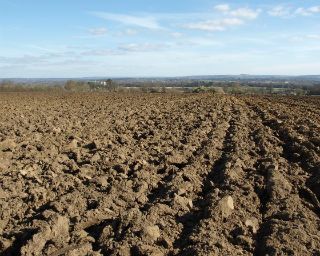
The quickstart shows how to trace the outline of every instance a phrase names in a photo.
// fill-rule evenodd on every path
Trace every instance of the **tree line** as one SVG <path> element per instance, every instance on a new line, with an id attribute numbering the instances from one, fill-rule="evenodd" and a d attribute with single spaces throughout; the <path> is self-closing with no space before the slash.
<path id="1" fill-rule="evenodd" d="M 2 80 L 0 83 L 0 92 L 37 92 L 54 91 L 61 92 L 65 91 L 70 92 L 79 92 L 102 91 L 116 91 L 118 87 L 116 83 L 110 79 L 102 82 L 87 82 L 83 81 L 69 80 L 64 83 L 56 84 L 36 84 L 16 83 L 12 81 L 8 80 Z"/>
<path id="2" fill-rule="evenodd" d="M 43 92 L 47 91 L 58 92 L 83 92 L 106 91 L 112 92 L 119 91 L 124 91 L 132 86 L 122 85 L 120 87 L 118 83 L 110 79 L 103 81 L 89 81 L 69 80 L 64 83 L 54 84 L 34 84 L 18 83 L 8 80 L 4 80 L 0 81 L 0 92 Z M 210 83 L 201 82 L 193 84 L 199 86 L 190 87 L 189 83 L 186 87 L 183 83 L 179 86 L 192 89 L 185 91 L 198 92 L 207 91 L 211 89 L 221 88 L 225 93 L 236 94 L 243 94 L 247 93 L 260 94 L 276 94 L 280 92 L 276 90 L 280 86 L 272 85 L 258 85 L 252 88 L 252 85 L 244 83 L 238 83 L 222 82 L 218 83 L 208 82 Z M 138 91 L 147 92 L 164 92 L 169 91 L 168 88 L 175 88 L 175 84 L 168 84 L 143 82 L 135 85 Z M 318 84 L 308 86 L 287 86 L 287 88 L 282 87 L 283 91 L 291 92 L 297 95 L 320 95 L 320 85 Z"/>

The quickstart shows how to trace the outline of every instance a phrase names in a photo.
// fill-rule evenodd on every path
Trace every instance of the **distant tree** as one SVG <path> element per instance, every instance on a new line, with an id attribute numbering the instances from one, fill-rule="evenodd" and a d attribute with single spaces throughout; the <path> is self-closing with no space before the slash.
<path id="1" fill-rule="evenodd" d="M 68 80 L 65 84 L 64 88 L 66 89 L 64 90 L 71 91 L 76 91 L 77 84 L 76 81 L 70 80 Z"/>
<path id="2" fill-rule="evenodd" d="M 118 86 L 117 85 L 112 79 L 108 79 L 106 82 L 107 86 L 106 84 L 108 90 L 111 91 L 116 91 Z"/>
<path id="3" fill-rule="evenodd" d="M 296 95 L 301 96 L 302 96 L 306 95 L 306 91 L 301 88 L 299 88 L 295 89 L 295 91 Z"/>
<path id="4" fill-rule="evenodd" d="M 273 88 L 273 84 L 271 84 L 268 88 L 268 92 L 269 94 L 273 94 L 273 90 L 274 92 Z"/>
<path id="5" fill-rule="evenodd" d="M 110 88 L 111 88 L 113 83 L 112 79 L 108 79 L 106 82 L 107 86 Z"/>
<path id="6" fill-rule="evenodd" d="M 7 92 L 23 91 L 24 89 L 24 88 L 21 84 L 17 84 L 10 80 L 2 80 L 0 84 L 0 91 Z"/>
<path id="7" fill-rule="evenodd" d="M 227 91 L 229 92 L 227 93 L 236 94 L 244 94 L 245 90 L 244 89 L 240 84 L 241 83 L 233 83 L 232 86 L 229 87 Z"/>
<path id="8" fill-rule="evenodd" d="M 161 86 L 160 92 L 162 93 L 166 93 L 167 91 L 167 89 L 165 85 Z"/>
<path id="9" fill-rule="evenodd" d="M 88 91 L 90 88 L 89 84 L 83 82 L 71 80 L 68 80 L 65 84 L 64 89 L 71 92 L 79 92 Z"/>
<path id="10" fill-rule="evenodd" d="M 88 82 L 88 84 L 90 91 L 92 91 L 96 90 L 96 83 L 92 82 Z"/>
<path id="11" fill-rule="evenodd" d="M 315 85 L 313 86 L 309 89 L 309 90 L 308 94 L 311 95 L 320 95 L 320 85 Z"/>
<path id="12" fill-rule="evenodd" d="M 195 88 L 191 91 L 194 93 L 200 93 L 208 91 L 207 90 L 204 86 L 200 86 Z"/>

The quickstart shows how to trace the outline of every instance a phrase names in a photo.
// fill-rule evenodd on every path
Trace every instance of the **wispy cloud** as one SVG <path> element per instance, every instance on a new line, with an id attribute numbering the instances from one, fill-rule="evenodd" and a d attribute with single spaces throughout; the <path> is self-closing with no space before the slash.
<path id="1" fill-rule="evenodd" d="M 211 32 L 218 31 L 223 31 L 231 27 L 239 26 L 245 24 L 245 20 L 252 20 L 256 19 L 259 15 L 261 11 L 260 9 L 241 8 L 233 9 L 227 4 L 222 4 L 214 6 L 214 10 L 222 14 L 227 17 L 215 19 L 208 19 L 208 20 L 189 23 L 184 25 L 184 28 L 190 29 L 207 31 Z"/>
<path id="2" fill-rule="evenodd" d="M 216 10 L 222 12 L 228 12 L 230 10 L 230 6 L 227 4 L 220 4 L 218 5 L 217 5 L 213 8 Z"/>
<path id="3" fill-rule="evenodd" d="M 304 7 L 299 7 L 294 9 L 294 8 L 287 6 L 281 5 L 279 5 L 272 8 L 272 9 L 268 11 L 268 14 L 271 16 L 285 18 L 301 16 L 312 16 L 312 15 L 320 13 L 320 6 Z"/>
<path id="4" fill-rule="evenodd" d="M 315 14 L 320 13 L 320 6 L 311 6 L 313 7 L 305 8 L 301 8 L 303 7 L 296 9 L 295 14 L 305 16 L 309 16 Z"/>
<path id="5" fill-rule="evenodd" d="M 184 25 L 185 28 L 190 29 L 200 30 L 207 31 L 212 31 L 210 32 L 217 31 L 223 31 L 227 28 L 229 27 L 242 25 L 244 23 L 241 19 L 235 18 L 224 18 L 226 19 L 214 20 L 207 20 L 207 21 L 191 23 Z"/>
<path id="6" fill-rule="evenodd" d="M 98 57 L 111 56 L 124 55 L 132 53 L 154 52 L 156 52 L 174 47 L 174 43 L 150 43 L 146 42 L 148 43 L 135 43 L 121 44 L 113 48 L 104 48 L 88 49 L 79 53 L 80 56 L 100 56 Z"/>
<path id="7" fill-rule="evenodd" d="M 118 37 L 127 37 L 127 36 L 131 37 L 139 34 L 139 31 L 135 29 L 129 28 L 125 28 L 127 29 L 124 29 L 120 31 L 114 32 L 116 33 L 112 34 Z"/>
<path id="8" fill-rule="evenodd" d="M 177 32 L 174 32 L 170 33 L 171 36 L 175 38 L 179 38 L 183 37 L 183 33 Z"/>
<path id="9" fill-rule="evenodd" d="M 216 39 L 208 37 L 184 37 L 179 43 L 178 41 L 178 45 L 185 46 L 190 46 L 195 47 L 193 46 L 199 47 L 216 46 L 223 46 L 223 44 L 219 41 L 216 40 Z"/>
<path id="10" fill-rule="evenodd" d="M 124 14 L 118 14 L 103 12 L 93 12 L 92 14 L 98 17 L 106 20 L 118 22 L 126 25 L 140 27 L 148 29 L 162 29 L 162 28 L 158 22 L 154 17 L 148 16 L 136 16 Z"/>
<path id="11" fill-rule="evenodd" d="M 214 10 L 222 13 L 225 15 L 241 18 L 246 19 L 256 19 L 260 13 L 261 11 L 261 9 L 253 9 L 245 7 L 241 8 L 233 9 L 227 4 L 219 4 L 221 5 L 216 5 L 214 8 Z"/>
<path id="12" fill-rule="evenodd" d="M 254 10 L 255 9 L 245 8 L 238 8 L 240 9 L 231 10 L 231 11 L 227 13 L 232 16 L 247 19 L 256 19 L 261 11 L 260 9 Z"/>
<path id="13" fill-rule="evenodd" d="M 108 30 L 105 28 L 103 27 L 99 27 L 101 28 L 91 28 L 88 30 L 89 34 L 96 36 L 101 36 L 107 34 Z"/>
<path id="14" fill-rule="evenodd" d="M 124 29 L 126 30 L 120 32 L 119 35 L 120 35 L 132 36 L 138 34 L 138 31 L 134 29 L 126 28 L 128 29 Z"/>
<path id="15" fill-rule="evenodd" d="M 289 41 L 294 42 L 304 42 L 304 44 L 307 40 L 311 41 L 316 40 L 320 40 L 320 34 L 302 34 L 298 35 L 295 35 L 287 37 Z"/>
<path id="16" fill-rule="evenodd" d="M 108 56 L 120 55 L 122 54 L 118 51 L 113 49 L 89 49 L 84 51 L 83 51 L 79 54 L 82 56 L 88 57 L 93 56 L 101 56 L 99 57 Z"/>
<path id="17" fill-rule="evenodd" d="M 169 48 L 170 46 L 171 48 L 171 44 L 167 43 L 144 43 L 142 44 L 133 43 L 129 44 L 119 45 L 118 50 L 126 52 L 144 52 L 157 51 Z"/>
<path id="18" fill-rule="evenodd" d="M 310 34 L 306 36 L 308 37 L 307 38 L 320 40 L 320 34 Z"/>
<path id="19" fill-rule="evenodd" d="M 268 13 L 270 16 L 279 17 L 289 17 L 291 13 L 291 11 L 289 7 L 286 7 L 282 5 L 279 5 L 272 8 L 272 9 L 268 11 Z"/>

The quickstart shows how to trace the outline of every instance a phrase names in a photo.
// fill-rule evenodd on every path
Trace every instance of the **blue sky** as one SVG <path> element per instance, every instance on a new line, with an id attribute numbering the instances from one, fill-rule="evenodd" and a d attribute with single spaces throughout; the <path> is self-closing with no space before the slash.
<path id="1" fill-rule="evenodd" d="M 172 76 L 228 74 L 276 74 L 287 75 L 320 74 L 320 0 L 298 1 L 239 1 L 187 0 L 54 0 L 0 0 L 0 77 L 71 77 L 104 76 L 120 77 L 127 76 Z"/>

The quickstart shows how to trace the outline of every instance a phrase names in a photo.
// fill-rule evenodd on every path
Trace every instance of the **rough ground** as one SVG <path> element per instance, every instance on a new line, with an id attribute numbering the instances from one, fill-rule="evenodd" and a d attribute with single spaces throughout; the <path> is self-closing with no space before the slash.
<path id="1" fill-rule="evenodd" d="M 65 255 L 69 256 L 84 255 L 262 255 L 320 255 L 320 136 L 320 98 L 307 98 L 194 95 L 92 94 L 57 95 L 25 94 L 0 94 L 0 255 Z"/>

